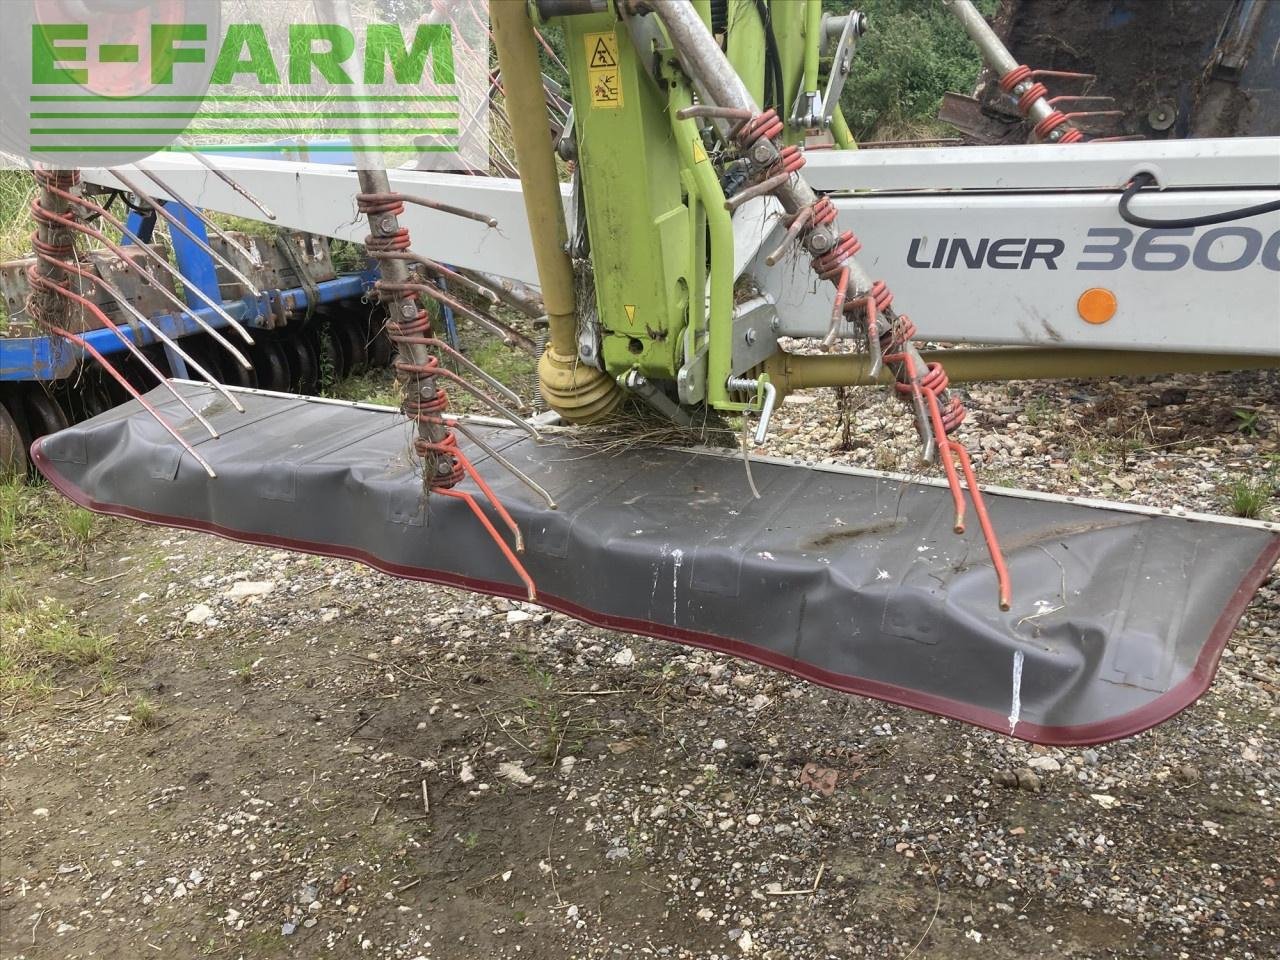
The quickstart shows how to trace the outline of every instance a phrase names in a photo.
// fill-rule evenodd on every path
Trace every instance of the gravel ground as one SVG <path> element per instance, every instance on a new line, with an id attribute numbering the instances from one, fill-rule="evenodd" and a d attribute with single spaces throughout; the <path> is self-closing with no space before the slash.
<path id="1" fill-rule="evenodd" d="M 79 564 L 21 561 L 6 571 L 27 595 L 56 597 L 84 628 L 116 636 L 119 679 L 105 686 L 87 669 L 66 668 L 47 700 L 9 698 L 4 729 L 0 955 L 13 958 L 146 957 L 417 957 L 960 958 L 1125 957 L 1263 959 L 1280 955 L 1280 569 L 1261 590 L 1233 636 L 1214 687 L 1197 705 L 1155 731 L 1092 750 L 1047 750 L 944 720 L 817 688 L 735 659 L 588 627 L 535 607 L 394 580 L 349 563 L 282 553 L 136 525 L 109 522 Z M 973 387 L 969 436 L 988 482 L 1222 513 L 1252 483 L 1274 513 L 1280 381 L 1273 373 L 1203 378 Z M 868 390 L 843 411 L 830 394 L 791 398 L 779 411 L 769 453 L 910 470 L 916 441 L 901 410 Z M 800 781 L 835 772 L 830 796 Z"/>

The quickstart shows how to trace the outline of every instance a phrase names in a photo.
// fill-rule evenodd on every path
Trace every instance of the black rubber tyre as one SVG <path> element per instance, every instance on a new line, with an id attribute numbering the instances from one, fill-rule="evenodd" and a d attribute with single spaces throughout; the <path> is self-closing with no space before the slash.
<path id="1" fill-rule="evenodd" d="M 14 477 L 22 478 L 26 476 L 28 469 L 27 447 L 15 420 L 6 406 L 0 403 L 0 480 L 7 480 Z"/>
<path id="2" fill-rule="evenodd" d="M 225 378 L 222 382 L 234 386 L 253 388 L 258 387 L 259 381 L 256 366 L 256 361 L 248 345 L 241 343 L 236 343 L 236 347 L 254 365 L 248 368 L 243 367 L 238 360 L 223 349 L 225 361 L 222 365 L 222 373 Z M 255 342 L 261 337 L 260 333 Z"/>
<path id="3" fill-rule="evenodd" d="M 311 337 L 303 333 L 299 333 L 284 340 L 290 368 L 290 392 L 301 394 L 313 394 L 318 384 L 319 374 L 319 361 L 318 352 Z"/>
<path id="4" fill-rule="evenodd" d="M 383 312 L 378 311 L 370 319 L 367 331 L 367 353 L 371 367 L 377 369 L 385 368 L 391 363 L 394 352 L 394 346 L 386 332 L 384 326 L 385 316 Z"/>
<path id="5" fill-rule="evenodd" d="M 207 371 L 209 375 L 219 382 L 226 382 L 227 375 L 224 369 L 223 359 L 225 355 L 228 362 L 234 364 L 234 359 L 225 353 L 224 349 L 205 335 L 198 335 L 184 338 L 179 342 L 184 352 Z M 189 367 L 188 372 L 190 380 L 203 380 L 204 376 Z"/>
<path id="6" fill-rule="evenodd" d="M 68 419 L 72 422 L 79 422 L 104 412 L 117 404 L 117 394 L 110 389 L 107 382 L 109 378 L 86 371 L 82 376 L 70 378 L 60 383 L 56 391 L 57 402 L 68 414 Z M 129 398 L 123 388 L 119 388 L 120 403 Z"/>
<path id="7" fill-rule="evenodd" d="M 258 386 L 262 389 L 278 392 L 288 392 L 291 385 L 291 375 L 287 353 L 281 341 L 271 338 L 265 334 L 259 334 L 250 355 L 253 362 Z"/>
<path id="8" fill-rule="evenodd" d="M 341 341 L 342 348 L 347 358 L 348 368 L 346 376 L 357 376 L 366 372 L 369 366 L 369 350 L 366 321 L 359 314 L 345 313 L 333 317 L 330 324 L 330 329 L 335 339 Z"/>
<path id="9" fill-rule="evenodd" d="M 65 412 L 40 383 L 28 383 L 22 397 L 27 429 L 25 439 L 29 443 L 42 436 L 57 432 L 68 427 L 71 423 Z"/>

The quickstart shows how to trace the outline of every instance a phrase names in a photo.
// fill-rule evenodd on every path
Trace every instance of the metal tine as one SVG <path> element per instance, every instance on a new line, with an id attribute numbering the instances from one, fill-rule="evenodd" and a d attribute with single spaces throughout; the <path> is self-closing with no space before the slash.
<path id="1" fill-rule="evenodd" d="M 454 281 L 460 285 L 485 299 L 491 304 L 497 304 L 500 298 L 496 292 L 438 262 L 422 256 L 410 252 L 413 262 L 420 264 L 432 272 Z"/>
<path id="2" fill-rule="evenodd" d="M 52 187 L 55 194 L 97 213 L 131 239 L 144 254 L 219 315 L 230 326 L 241 329 L 242 333 L 252 345 L 252 340 L 237 321 L 219 304 L 207 296 L 196 286 L 190 283 L 184 275 L 170 264 L 106 208 L 83 197 Z M 205 329 L 234 356 L 247 369 L 251 367 L 250 362 L 234 347 L 190 309 L 189 305 L 183 303 L 162 287 L 155 288 Z M 103 241 L 119 254 L 118 248 L 104 237 Z M 152 278 L 142 273 L 143 278 L 150 284 Z M 130 258 L 123 258 L 132 266 L 137 269 Z"/>
<path id="3" fill-rule="evenodd" d="M 187 143 L 182 143 L 181 146 L 186 150 L 200 163 L 212 172 L 232 189 L 251 203 L 272 221 L 278 220 L 277 215 L 245 187 L 218 167 L 197 148 Z"/>
<path id="4" fill-rule="evenodd" d="M 1068 120 L 1079 120 L 1083 118 L 1100 117 L 1121 117 L 1125 115 L 1125 111 L 1121 110 L 1101 110 L 1097 111 L 1092 111 L 1072 112 L 1064 114 Z"/>
<path id="5" fill-rule="evenodd" d="M 752 111 L 743 108 L 723 107 L 712 104 L 695 104 L 679 109 L 676 114 L 677 119 L 684 120 L 695 118 L 713 118 L 740 121 L 750 120 L 753 115 Z"/>
<path id="6" fill-rule="evenodd" d="M 879 314 L 874 297 L 869 292 L 845 303 L 845 310 L 860 303 L 865 311 L 864 323 L 867 340 L 868 351 L 871 361 L 866 376 L 871 379 L 877 378 L 883 367 L 883 356 L 879 325 Z M 838 318 L 833 315 L 831 326 L 821 345 L 824 350 L 832 346 L 836 338 Z"/>
<path id="7" fill-rule="evenodd" d="M 214 222 L 194 207 L 186 203 L 176 191 L 152 172 L 138 164 L 134 164 L 135 167 L 175 200 L 185 205 L 200 219 L 203 224 L 226 242 L 230 246 L 251 262 L 254 258 L 252 252 L 246 248 L 223 230 Z"/>
<path id="8" fill-rule="evenodd" d="M 526 587 L 528 601 L 533 602 L 537 599 L 536 587 L 531 577 L 500 535 L 473 495 L 469 492 L 443 487 L 435 490 L 436 494 L 463 501 L 488 533 Z M 486 497 L 491 506 L 513 533 L 516 544 L 516 553 L 523 552 L 523 538 L 518 528 L 503 506 L 493 495 L 466 458 L 462 457 L 459 462 Z"/>
<path id="9" fill-rule="evenodd" d="M 422 196 L 397 192 L 394 196 L 402 202 L 410 203 L 483 223 L 492 228 L 497 227 L 498 223 L 497 219 L 485 214 L 430 199 Z"/>
<path id="10" fill-rule="evenodd" d="M 934 434 L 932 425 L 918 381 L 912 383 L 912 407 L 917 419 L 917 428 L 922 439 L 922 460 L 932 463 L 939 454 L 938 441 Z"/>
<path id="11" fill-rule="evenodd" d="M 883 368 L 883 350 L 878 327 L 874 332 L 871 328 L 870 318 L 868 318 L 867 331 L 868 347 L 872 362 L 868 372 L 868 377 L 873 379 L 878 378 Z M 874 305 L 869 302 L 868 310 L 875 310 Z"/>
<path id="12" fill-rule="evenodd" d="M 71 342 L 90 354 L 123 388 L 147 410 L 152 416 L 202 467 L 210 478 L 216 478 L 217 474 L 210 465 L 195 449 L 118 370 L 107 361 L 105 357 L 85 339 L 58 326 L 54 326 L 50 328 L 53 333 Z"/>
<path id="13" fill-rule="evenodd" d="M 741 189 L 726 200 L 724 205 L 726 210 L 733 211 L 747 201 L 763 195 L 770 194 L 780 186 L 790 180 L 795 171 L 784 170 L 756 184 Z"/>
<path id="14" fill-rule="evenodd" d="M 783 257 L 788 249 L 807 225 L 812 217 L 812 206 L 803 209 L 792 218 L 784 238 L 775 250 L 766 256 L 766 265 L 775 266 Z"/>
<path id="15" fill-rule="evenodd" d="M 1061 95 L 1047 99 L 1049 104 L 1055 106 L 1060 103 L 1066 102 L 1081 103 L 1105 103 L 1114 104 L 1116 99 L 1112 96 L 1104 95 Z"/>
<path id="16" fill-rule="evenodd" d="M 263 295 L 257 286 L 232 263 L 212 249 L 209 245 L 199 238 L 175 216 L 164 208 L 164 205 L 140 188 L 116 168 L 111 168 L 110 172 L 143 202 L 149 205 L 171 226 L 176 227 L 202 250 L 224 266 L 249 289 L 252 295 L 256 297 Z M 244 331 L 240 331 L 249 343 L 253 342 Z M 175 197 L 173 198 L 181 203 L 185 202 Z"/>
<path id="17" fill-rule="evenodd" d="M 473 443 L 525 485 L 545 501 L 549 509 L 558 509 L 556 502 L 544 488 L 517 467 L 501 453 L 477 436 L 472 430 L 459 420 L 455 420 L 450 423 Z"/>
<path id="18" fill-rule="evenodd" d="M 457 384 L 498 412 L 503 417 L 526 432 L 537 441 L 542 442 L 543 438 L 537 429 L 525 420 L 521 418 L 498 401 L 459 375 L 442 367 L 437 367 L 433 372 L 433 376 L 441 376 Z"/>
<path id="19" fill-rule="evenodd" d="M 528 407 L 520 396 L 446 342 L 436 338 L 426 338 L 425 344 L 441 350 L 461 364 L 512 403 L 523 409 Z"/>
<path id="20" fill-rule="evenodd" d="M 464 270 L 465 274 L 492 289 L 501 301 L 534 319 L 538 319 L 546 315 L 545 306 L 540 297 L 524 284 L 519 281 L 475 269 Z"/>
<path id="21" fill-rule="evenodd" d="M 515 345 L 532 355 L 536 352 L 535 346 L 528 338 L 494 318 L 482 313 L 431 284 L 415 283 L 412 288 L 417 292 L 447 305 L 452 309 L 472 319 L 485 329 L 497 336 L 509 345 Z M 413 259 L 412 255 L 393 253 L 376 253 L 373 259 Z"/>
<path id="22" fill-rule="evenodd" d="M 1062 71 L 1046 69 L 1035 69 L 1030 72 L 1030 76 L 1036 78 L 1043 78 L 1047 77 L 1059 79 L 1082 80 L 1092 82 L 1098 79 L 1097 74 L 1066 71 Z"/>
<path id="23" fill-rule="evenodd" d="M 832 349 L 839 334 L 839 329 L 843 321 L 843 317 L 837 313 L 833 313 L 830 320 L 827 332 L 820 342 L 820 348 L 825 352 Z"/>
<path id="24" fill-rule="evenodd" d="M 243 409 L 225 388 L 189 356 L 157 326 L 131 304 L 123 293 L 102 278 L 70 262 L 38 253 L 39 257 L 65 271 L 97 285 L 107 292 L 115 301 L 148 329 L 159 340 L 172 349 L 203 376 L 243 413 Z M 219 436 L 217 431 L 172 385 L 167 378 L 140 349 L 97 305 L 69 290 L 59 287 L 58 291 L 91 310 L 99 320 L 121 340 L 129 351 L 139 358 L 144 365 L 209 432 L 214 439 Z"/>
<path id="25" fill-rule="evenodd" d="M 145 272 L 116 244 L 99 231 L 82 223 L 45 212 L 57 222 L 72 230 L 82 233 L 104 244 L 161 296 L 189 317 L 248 370 L 252 365 L 248 359 L 215 328 L 209 324 L 189 307 Z M 196 293 L 221 316 L 238 329 L 239 324 L 219 306 L 214 304 L 161 257 L 108 211 L 96 203 L 54 187 L 49 187 L 52 191 L 76 204 L 96 211 L 134 241 L 142 251 L 188 289 Z"/>
<path id="26" fill-rule="evenodd" d="M 94 313 L 100 322 L 104 324 L 144 366 L 215 439 L 219 436 L 217 431 L 186 399 L 146 355 L 95 303 L 41 276 L 37 285 L 73 300 Z M 71 263 L 38 252 L 40 258 L 62 270 L 97 282 L 124 307 L 127 303 L 121 294 L 108 284 Z"/>

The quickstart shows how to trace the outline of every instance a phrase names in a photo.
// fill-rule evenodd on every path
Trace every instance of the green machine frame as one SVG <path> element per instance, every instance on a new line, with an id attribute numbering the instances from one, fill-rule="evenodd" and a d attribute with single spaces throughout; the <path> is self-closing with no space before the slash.
<path id="1" fill-rule="evenodd" d="M 676 383 L 684 403 L 704 401 L 720 410 L 760 409 L 761 395 L 744 400 L 729 389 L 734 284 L 732 227 L 713 153 L 718 144 L 704 141 L 696 122 L 677 115 L 695 101 L 695 93 L 660 32 L 635 41 L 611 2 L 606 11 L 552 18 L 563 29 L 574 108 L 574 132 L 601 336 L 600 357 L 606 372 L 621 383 L 630 375 Z M 819 54 L 823 39 L 821 0 L 773 2 L 727 0 L 726 55 L 757 98 L 764 101 L 767 32 L 762 12 L 770 16 L 783 83 L 776 110 L 786 118 L 802 92 L 818 92 Z M 831 127 L 838 146 L 852 145 L 838 110 Z M 710 28 L 712 0 L 697 0 L 694 5 Z M 788 123 L 788 140 L 799 143 L 807 132 Z"/>

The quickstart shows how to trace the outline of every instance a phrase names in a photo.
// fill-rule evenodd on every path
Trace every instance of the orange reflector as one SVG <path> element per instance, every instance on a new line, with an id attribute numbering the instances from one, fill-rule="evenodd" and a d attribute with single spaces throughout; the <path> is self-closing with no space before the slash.
<path id="1" fill-rule="evenodd" d="M 1117 302 L 1114 295 L 1110 290 L 1103 288 L 1090 288 L 1083 292 L 1077 301 L 1077 309 L 1081 318 L 1091 324 L 1102 324 L 1108 322 L 1115 314 L 1117 307 Z"/>

